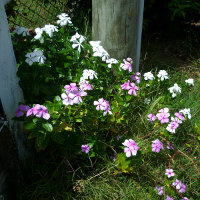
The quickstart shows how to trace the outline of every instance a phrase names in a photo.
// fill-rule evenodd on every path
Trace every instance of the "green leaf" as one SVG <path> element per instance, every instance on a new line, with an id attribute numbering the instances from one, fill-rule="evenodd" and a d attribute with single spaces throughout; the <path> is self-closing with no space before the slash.
<path id="1" fill-rule="evenodd" d="M 59 132 L 55 132 L 51 134 L 51 139 L 55 142 L 59 144 L 63 144 L 65 142 L 65 138 L 63 137 L 62 136 Z"/>
<path id="2" fill-rule="evenodd" d="M 25 125 L 25 129 L 30 130 L 37 128 L 36 127 L 35 123 L 31 122 L 32 123 L 29 123 Z"/>
<path id="3" fill-rule="evenodd" d="M 53 126 L 49 123 L 46 123 L 42 124 L 42 126 L 46 131 L 51 132 L 53 131 Z"/>
<path id="4" fill-rule="evenodd" d="M 132 97 L 131 95 L 127 95 L 125 96 L 126 100 L 126 101 L 130 101 Z"/>

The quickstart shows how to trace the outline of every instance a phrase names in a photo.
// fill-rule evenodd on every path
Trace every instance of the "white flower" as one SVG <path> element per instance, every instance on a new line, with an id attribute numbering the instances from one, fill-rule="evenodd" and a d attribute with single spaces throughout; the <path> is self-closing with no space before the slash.
<path id="1" fill-rule="evenodd" d="M 43 29 L 39 28 L 36 28 L 35 30 L 36 36 L 33 38 L 40 40 L 42 37 Z"/>
<path id="2" fill-rule="evenodd" d="M 147 98 L 145 98 L 144 101 L 145 104 L 150 104 L 151 100 Z"/>
<path id="3" fill-rule="evenodd" d="M 111 68 L 112 66 L 112 64 L 117 64 L 118 62 L 116 59 L 112 58 L 109 59 L 108 60 L 107 58 L 106 63 L 108 63 L 108 67 Z"/>
<path id="4" fill-rule="evenodd" d="M 35 49 L 33 52 L 29 53 L 26 54 L 26 58 L 27 57 L 25 61 L 26 62 L 31 66 L 34 62 L 36 62 L 44 64 L 44 63 L 46 59 L 46 57 L 44 56 L 42 51 L 40 50 Z"/>
<path id="5" fill-rule="evenodd" d="M 53 36 L 53 32 L 58 32 L 58 28 L 57 30 L 58 27 L 53 25 L 48 24 L 50 25 L 46 25 L 41 29 L 44 31 L 50 36 L 48 37 L 52 37 Z"/>
<path id="6" fill-rule="evenodd" d="M 86 38 L 80 35 L 79 40 L 77 37 L 77 39 L 73 41 L 72 47 L 74 48 L 78 47 L 78 51 L 81 52 L 81 46 L 83 49 L 82 43 L 85 39 Z"/>
<path id="7" fill-rule="evenodd" d="M 184 81 L 189 85 L 190 87 L 190 85 L 194 86 L 194 79 L 188 79 Z"/>
<path id="8" fill-rule="evenodd" d="M 190 108 L 187 109 L 187 108 L 184 109 L 179 111 L 179 113 L 184 113 L 182 114 L 186 117 L 188 117 L 188 119 L 191 119 Z"/>
<path id="9" fill-rule="evenodd" d="M 21 26 L 16 26 L 14 31 L 13 32 L 19 35 L 23 34 L 21 35 L 25 36 L 29 36 L 30 35 L 28 31 L 28 28 L 20 27 Z"/>
<path id="10" fill-rule="evenodd" d="M 71 19 L 68 15 L 69 14 L 63 13 L 57 16 L 59 19 L 57 22 L 57 24 L 61 25 L 59 26 L 64 26 L 68 24 L 72 24 Z"/>
<path id="11" fill-rule="evenodd" d="M 143 75 L 145 80 L 154 80 L 155 79 L 154 75 L 150 72 L 148 72 Z"/>
<path id="12" fill-rule="evenodd" d="M 161 81 L 166 80 L 164 79 L 169 79 L 168 74 L 165 70 L 160 70 L 157 76 L 157 77 L 161 79 Z"/>
<path id="13" fill-rule="evenodd" d="M 101 57 L 103 62 L 104 61 L 105 61 L 109 59 L 110 57 L 107 51 L 102 47 L 100 43 L 102 42 L 100 41 L 91 41 L 89 42 L 93 49 L 93 56 L 97 57 Z"/>
<path id="14" fill-rule="evenodd" d="M 177 94 L 177 93 L 181 93 L 181 89 L 176 82 L 173 87 L 171 87 L 167 90 L 171 91 L 169 92 L 172 93 L 172 97 L 174 98 Z"/>
<path id="15" fill-rule="evenodd" d="M 83 71 L 82 77 L 84 78 L 81 80 L 86 79 L 84 80 L 91 79 L 97 78 L 97 73 L 95 71 L 91 70 L 84 69 L 86 70 Z"/>

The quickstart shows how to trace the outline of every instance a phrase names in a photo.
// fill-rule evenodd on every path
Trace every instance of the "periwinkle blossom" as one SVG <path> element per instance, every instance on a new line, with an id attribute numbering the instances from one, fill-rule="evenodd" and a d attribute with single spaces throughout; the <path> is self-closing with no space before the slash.
<path id="1" fill-rule="evenodd" d="M 69 94 L 71 93 L 69 93 L 65 94 L 67 93 L 63 93 L 62 92 L 61 97 L 63 100 L 63 104 L 66 105 L 73 105 L 74 104 L 73 99 L 71 99 Z"/>
<path id="2" fill-rule="evenodd" d="M 144 104 L 148 104 L 146 105 L 150 104 L 151 100 L 152 99 L 146 98 L 144 100 Z"/>
<path id="3" fill-rule="evenodd" d="M 168 123 L 169 121 L 169 115 L 170 117 L 169 109 L 168 108 L 164 108 L 164 109 L 159 110 L 156 116 L 157 116 L 158 120 L 161 120 L 159 121 L 163 124 L 164 123 Z"/>
<path id="4" fill-rule="evenodd" d="M 30 35 L 28 29 L 28 28 L 17 26 L 16 26 L 14 31 L 13 32 L 19 35 L 23 34 L 21 35 L 25 36 L 29 36 Z"/>
<path id="5" fill-rule="evenodd" d="M 98 99 L 98 101 L 94 101 L 94 105 L 98 106 L 96 108 L 96 110 L 105 110 L 106 105 L 107 105 L 106 101 L 102 98 Z"/>
<path id="6" fill-rule="evenodd" d="M 174 200 L 172 197 L 168 196 L 167 197 L 165 200 Z"/>
<path id="7" fill-rule="evenodd" d="M 166 174 L 168 178 L 170 178 L 176 174 L 173 172 L 173 169 L 166 169 L 166 171 L 165 176 Z"/>
<path id="8" fill-rule="evenodd" d="M 123 144 L 125 146 L 124 151 L 125 152 L 127 157 L 130 157 L 131 155 L 135 156 L 136 155 L 138 150 L 139 150 L 139 148 L 134 140 L 130 139 L 126 139 Z"/>
<path id="9" fill-rule="evenodd" d="M 27 111 L 31 108 L 29 106 L 25 105 L 19 105 L 18 109 L 16 111 L 16 117 L 20 117 L 24 115 L 26 111 Z"/>
<path id="10" fill-rule="evenodd" d="M 79 82 L 80 90 L 92 90 L 92 86 L 90 85 L 88 81 L 84 80 Z"/>
<path id="11" fill-rule="evenodd" d="M 42 118 L 46 120 L 48 120 L 50 117 L 50 113 L 49 115 L 48 110 L 45 106 L 38 104 L 37 104 L 32 108 L 30 108 L 27 112 L 26 116 L 35 115 L 37 117 Z"/>
<path id="12" fill-rule="evenodd" d="M 90 147 L 86 144 L 85 144 L 81 146 L 81 151 L 87 154 L 89 153 L 90 149 Z"/>
<path id="13" fill-rule="evenodd" d="M 154 80 L 155 79 L 154 75 L 150 72 L 146 72 L 148 73 L 144 73 L 144 75 L 143 75 L 145 80 Z"/>
<path id="14" fill-rule="evenodd" d="M 108 114 L 112 115 L 111 108 L 109 102 L 105 100 L 106 104 L 105 109 L 103 115 L 104 116 Z"/>
<path id="15" fill-rule="evenodd" d="M 42 29 L 44 31 L 50 36 L 48 37 L 52 37 L 54 32 L 58 32 L 58 28 L 57 30 L 58 27 L 50 24 L 49 25 L 45 25 Z"/>
<path id="16" fill-rule="evenodd" d="M 86 80 L 88 79 L 92 79 L 91 80 L 95 78 L 98 79 L 97 74 L 94 70 L 88 69 L 84 69 L 83 71 L 82 78 Z"/>
<path id="17" fill-rule="evenodd" d="M 181 89 L 176 82 L 173 87 L 168 88 L 168 89 L 170 92 L 171 94 L 172 92 L 172 96 L 173 98 L 177 96 L 178 93 L 181 93 Z"/>
<path id="18" fill-rule="evenodd" d="M 194 79 L 188 79 L 184 81 L 186 82 L 184 83 L 186 83 L 190 86 L 194 86 Z"/>
<path id="19" fill-rule="evenodd" d="M 161 195 L 159 196 L 163 195 L 164 191 L 162 190 L 165 188 L 161 187 L 155 187 L 155 191 L 156 189 L 158 191 L 158 195 Z"/>
<path id="20" fill-rule="evenodd" d="M 179 125 L 176 121 L 171 121 L 166 128 L 166 130 L 172 133 L 176 133 L 175 132 Z"/>
<path id="21" fill-rule="evenodd" d="M 83 101 L 81 97 L 84 96 L 88 95 L 87 94 L 85 91 L 81 90 L 82 91 L 74 91 L 73 93 L 69 93 L 70 100 L 71 99 L 72 99 L 74 104 L 77 104 Z"/>
<path id="22" fill-rule="evenodd" d="M 167 149 L 168 149 L 171 150 L 169 149 L 174 150 L 174 148 L 168 141 L 167 144 Z"/>
<path id="23" fill-rule="evenodd" d="M 129 95 L 133 95 L 137 96 L 136 90 L 137 91 L 140 89 L 134 84 L 136 83 L 130 83 L 130 88 L 127 90 L 129 90 L 128 93 Z"/>
<path id="24" fill-rule="evenodd" d="M 164 79 L 169 79 L 168 74 L 165 70 L 160 70 L 157 76 L 161 81 L 166 80 Z"/>
<path id="25" fill-rule="evenodd" d="M 70 83 L 70 85 L 65 85 L 64 88 L 66 93 L 69 93 L 74 91 L 78 91 L 78 86 L 77 88 L 76 83 Z"/>
<path id="26" fill-rule="evenodd" d="M 110 55 L 108 53 L 101 45 L 101 41 L 91 41 L 89 42 L 92 47 L 94 53 L 93 54 L 94 57 L 101 57 L 102 59 L 102 61 L 106 61 L 106 60 L 110 59 Z"/>
<path id="27" fill-rule="evenodd" d="M 135 80 L 137 84 L 138 83 L 139 85 L 141 77 L 139 76 L 141 75 L 140 72 L 136 72 L 135 74 L 130 76 L 130 77 L 134 82 Z"/>
<path id="28" fill-rule="evenodd" d="M 35 31 L 36 35 L 34 37 L 35 39 L 40 40 L 41 40 L 43 32 L 43 29 L 41 28 L 36 28 Z"/>
<path id="29" fill-rule="evenodd" d="M 46 57 L 44 56 L 42 51 L 37 49 L 36 48 L 33 52 L 29 53 L 28 53 L 24 56 L 26 56 L 26 58 L 25 62 L 29 64 L 31 66 L 34 62 L 38 62 L 39 63 L 44 64 L 44 63 L 46 59 Z"/>
<path id="30" fill-rule="evenodd" d="M 151 122 L 155 121 L 157 118 L 154 114 L 150 113 L 148 116 L 148 119 L 147 120 Z"/>
<path id="31" fill-rule="evenodd" d="M 185 120 L 184 115 L 183 117 L 182 113 L 174 113 L 174 114 L 177 118 L 181 120 Z"/>
<path id="32" fill-rule="evenodd" d="M 191 200 L 189 198 L 185 197 L 183 197 L 185 198 L 181 200 Z"/>
<path id="33" fill-rule="evenodd" d="M 72 24 L 71 19 L 68 15 L 69 14 L 63 13 L 62 13 L 56 17 L 60 18 L 59 19 L 58 21 L 57 19 L 57 24 L 61 25 L 59 26 L 64 26 L 68 24 Z"/>
<path id="34" fill-rule="evenodd" d="M 190 108 L 187 109 L 187 108 L 184 109 L 179 111 L 179 113 L 184 113 L 182 114 L 186 117 L 188 117 L 188 119 L 191 119 Z"/>
<path id="35" fill-rule="evenodd" d="M 128 81 L 121 85 L 121 88 L 124 90 L 129 90 L 130 88 L 130 80 L 128 80 Z"/>
<path id="36" fill-rule="evenodd" d="M 108 60 L 107 58 L 106 63 L 108 63 L 108 67 L 111 68 L 112 66 L 112 64 L 118 64 L 118 61 L 116 59 L 112 58 L 109 59 Z"/>
<path id="37" fill-rule="evenodd" d="M 152 151 L 158 153 L 159 153 L 161 149 L 164 149 L 162 142 L 161 142 L 157 139 L 153 141 L 152 142 Z"/>
<path id="38" fill-rule="evenodd" d="M 120 67 L 124 70 L 129 70 L 127 71 L 132 72 L 132 64 L 133 62 L 131 58 L 126 58 L 128 59 L 123 59 L 123 62 L 125 63 L 121 63 Z"/>
<path id="39" fill-rule="evenodd" d="M 185 193 L 186 187 L 180 180 L 176 179 L 175 182 L 172 183 L 173 187 L 174 185 L 178 191 L 179 190 L 180 193 Z"/>
<path id="40" fill-rule="evenodd" d="M 82 36 L 80 36 L 79 39 L 74 40 L 72 45 L 72 49 L 73 47 L 74 49 L 78 47 L 79 54 L 81 51 L 81 46 L 83 48 L 82 44 L 85 40 L 86 39 Z"/>

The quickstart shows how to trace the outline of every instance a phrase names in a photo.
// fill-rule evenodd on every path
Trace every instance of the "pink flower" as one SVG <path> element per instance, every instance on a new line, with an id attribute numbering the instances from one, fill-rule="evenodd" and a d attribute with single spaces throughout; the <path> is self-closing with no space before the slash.
<path id="1" fill-rule="evenodd" d="M 159 196 L 163 195 L 164 191 L 163 192 L 163 187 L 157 187 L 154 189 L 158 191 L 158 195 L 161 195 Z"/>
<path id="2" fill-rule="evenodd" d="M 82 145 L 81 148 L 82 148 L 81 151 L 86 153 L 87 155 L 89 153 L 90 149 L 90 147 L 86 144 L 84 145 Z"/>
<path id="3" fill-rule="evenodd" d="M 121 143 L 125 146 L 124 151 L 125 152 L 127 157 L 130 157 L 132 153 L 133 157 L 134 156 L 136 155 L 139 148 L 135 142 L 135 141 L 131 139 L 127 140 L 127 138 L 124 143 Z"/>
<path id="4" fill-rule="evenodd" d="M 176 128 L 180 125 L 176 122 L 174 121 L 172 121 L 171 123 L 170 121 L 170 125 L 169 123 L 166 129 L 167 130 L 172 133 L 175 133 Z"/>
<path id="5" fill-rule="evenodd" d="M 170 114 L 169 113 L 168 114 L 169 110 L 168 108 L 164 108 L 164 109 L 159 110 L 156 116 L 157 116 L 158 120 L 161 120 L 159 121 L 163 124 L 164 123 L 168 123 L 169 122 L 169 118 Z"/>
<path id="6" fill-rule="evenodd" d="M 166 200 L 175 200 L 169 196 L 167 196 Z"/>
<path id="7" fill-rule="evenodd" d="M 28 110 L 26 115 L 27 117 L 31 115 L 36 115 L 37 112 L 37 107 L 40 106 L 39 104 L 36 104 L 36 106 L 34 106 L 33 108 L 31 108 Z M 38 105 L 38 106 L 37 106 Z"/>
<path id="8" fill-rule="evenodd" d="M 37 104 L 35 107 L 37 114 L 36 112 L 35 116 L 41 118 L 42 117 L 44 119 L 48 120 L 50 118 L 50 114 L 48 112 L 47 108 L 45 106 Z"/>
<path id="9" fill-rule="evenodd" d="M 169 178 L 175 175 L 173 171 L 173 169 L 166 169 L 166 171 L 165 175 L 169 176 L 167 177 Z"/>
<path id="10" fill-rule="evenodd" d="M 185 119 L 182 114 L 183 113 L 175 113 L 174 115 L 181 120 L 185 120 Z"/>
<path id="11" fill-rule="evenodd" d="M 66 85 L 64 86 L 66 93 L 73 92 L 74 91 L 78 91 L 78 88 L 76 87 L 76 83 L 70 83 L 70 85 Z"/>
<path id="12" fill-rule="evenodd" d="M 140 79 L 142 79 L 138 76 L 142 75 L 138 72 L 136 73 L 135 74 L 130 76 L 130 78 L 135 81 L 137 81 L 135 82 L 139 84 L 140 83 Z"/>
<path id="13" fill-rule="evenodd" d="M 149 113 L 148 118 L 147 120 L 151 122 L 155 121 L 157 118 L 155 115 L 151 114 L 150 115 Z"/>
<path id="14" fill-rule="evenodd" d="M 131 88 L 129 84 L 130 84 L 130 83 L 129 79 L 128 81 L 121 85 L 121 88 L 124 90 L 129 90 Z"/>
<path id="15" fill-rule="evenodd" d="M 104 113 L 103 114 L 104 117 L 108 112 L 111 116 L 112 114 L 111 109 L 108 101 L 105 100 L 106 104 Z"/>
<path id="16" fill-rule="evenodd" d="M 131 95 L 132 95 L 132 94 L 136 96 L 137 94 L 136 95 L 136 90 L 140 90 L 139 89 L 135 84 L 136 83 L 130 83 L 131 87 L 129 89 L 128 94 Z"/>
<path id="17" fill-rule="evenodd" d="M 19 105 L 18 109 L 16 111 L 16 117 L 20 117 L 24 115 L 24 112 L 29 110 L 31 108 L 29 106 L 25 105 Z"/>
<path id="18" fill-rule="evenodd" d="M 85 96 L 88 94 L 86 92 L 82 90 L 80 91 L 75 91 L 74 89 L 73 93 L 69 93 L 70 100 L 71 99 L 72 99 L 74 104 L 79 104 L 77 103 L 82 102 L 82 98 L 80 97 Z"/>
<path id="19" fill-rule="evenodd" d="M 69 94 L 71 93 L 65 94 L 64 92 L 63 94 L 62 92 L 61 97 L 63 100 L 63 104 L 66 105 L 73 105 L 73 99 L 71 99 Z"/>
<path id="20" fill-rule="evenodd" d="M 80 90 L 92 90 L 92 86 L 88 83 L 89 82 L 85 80 L 79 83 L 80 85 Z"/>
<path id="21" fill-rule="evenodd" d="M 163 147 L 162 141 L 161 143 L 157 138 L 155 141 L 152 141 L 152 151 L 155 152 L 159 153 L 161 149 L 165 149 Z"/>
<path id="22" fill-rule="evenodd" d="M 96 110 L 105 110 L 105 109 L 107 105 L 106 101 L 102 98 L 101 97 L 98 101 L 94 101 L 94 105 L 97 105 Z"/>
<path id="23" fill-rule="evenodd" d="M 132 59 L 131 58 L 127 58 L 127 60 L 123 59 L 123 62 L 125 62 L 120 65 L 123 70 L 129 70 L 127 71 L 132 72 L 132 67 L 131 62 L 132 64 Z"/>

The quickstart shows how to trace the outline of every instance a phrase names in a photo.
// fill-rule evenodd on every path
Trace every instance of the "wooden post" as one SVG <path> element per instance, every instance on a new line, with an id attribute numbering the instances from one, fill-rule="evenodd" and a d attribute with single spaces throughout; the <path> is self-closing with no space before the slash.
<path id="1" fill-rule="evenodd" d="M 143 12 L 144 0 L 92 0 L 92 40 L 98 40 L 102 41 L 103 46 L 108 52 L 112 58 L 121 59 L 125 58 L 130 57 L 134 60 L 134 72 L 139 71 L 139 64 L 141 36 L 141 31 Z"/>

